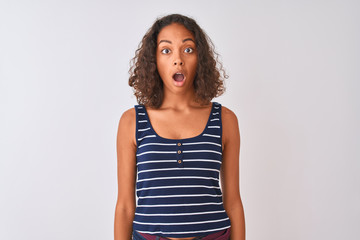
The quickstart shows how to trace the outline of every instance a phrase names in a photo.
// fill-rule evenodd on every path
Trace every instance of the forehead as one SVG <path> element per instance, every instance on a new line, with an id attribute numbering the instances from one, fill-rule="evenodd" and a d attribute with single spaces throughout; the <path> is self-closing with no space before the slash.
<path id="1" fill-rule="evenodd" d="M 160 40 L 164 40 L 177 41 L 175 40 L 181 41 L 186 38 L 191 38 L 195 40 L 194 36 L 191 31 L 189 31 L 186 27 L 181 24 L 175 23 L 173 23 L 169 25 L 161 29 L 161 30 L 158 35 L 157 40 L 158 44 Z"/>

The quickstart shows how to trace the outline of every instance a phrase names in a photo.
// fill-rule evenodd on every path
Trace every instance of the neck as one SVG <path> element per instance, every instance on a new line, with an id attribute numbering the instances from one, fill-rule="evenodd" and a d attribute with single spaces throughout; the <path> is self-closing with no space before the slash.
<path id="1" fill-rule="evenodd" d="M 164 91 L 164 96 L 163 101 L 160 107 L 163 108 L 183 109 L 187 109 L 191 106 L 199 106 L 200 104 L 196 102 L 195 101 L 195 91 L 192 87 L 192 89 L 185 92 L 179 93 L 181 92 L 176 93 L 167 91 Z"/>

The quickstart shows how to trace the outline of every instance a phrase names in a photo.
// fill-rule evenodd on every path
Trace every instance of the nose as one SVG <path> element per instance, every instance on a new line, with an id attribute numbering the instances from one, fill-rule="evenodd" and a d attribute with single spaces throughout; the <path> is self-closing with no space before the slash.
<path id="1" fill-rule="evenodd" d="M 183 61 L 181 59 L 177 59 L 175 60 L 174 60 L 173 64 L 176 65 L 183 65 Z"/>
<path id="2" fill-rule="evenodd" d="M 173 61 L 173 65 L 184 65 L 184 63 L 180 55 L 181 54 L 174 54 L 175 56 L 173 57 L 175 57 Z"/>

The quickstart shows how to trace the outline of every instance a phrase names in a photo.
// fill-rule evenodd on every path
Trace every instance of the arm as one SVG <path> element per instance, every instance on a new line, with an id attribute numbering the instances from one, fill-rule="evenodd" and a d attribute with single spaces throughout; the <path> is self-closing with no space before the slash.
<path id="1" fill-rule="evenodd" d="M 115 212 L 114 231 L 114 240 L 127 240 L 131 239 L 132 229 L 132 223 L 135 213 L 135 206 L 136 208 L 135 197 L 136 171 L 136 156 L 135 121 L 135 109 L 128 109 L 121 117 L 119 123 L 117 137 L 117 163 L 118 185 L 118 194 Z"/>
<path id="2" fill-rule="evenodd" d="M 221 182 L 223 194 L 223 199 L 224 207 L 231 221 L 231 240 L 245 240 L 245 220 L 243 207 L 240 195 L 239 185 L 239 164 L 240 142 L 240 135 L 237 117 L 232 111 L 225 107 L 222 107 L 223 145 L 223 156 L 221 172 Z"/>

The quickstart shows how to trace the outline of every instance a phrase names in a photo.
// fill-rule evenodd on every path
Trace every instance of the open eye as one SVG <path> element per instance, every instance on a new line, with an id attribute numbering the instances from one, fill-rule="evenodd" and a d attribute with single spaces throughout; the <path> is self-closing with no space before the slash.
<path id="1" fill-rule="evenodd" d="M 161 53 L 166 54 L 170 53 L 170 50 L 165 48 L 166 49 L 161 50 Z"/>
<path id="2" fill-rule="evenodd" d="M 185 49 L 184 52 L 188 53 L 192 53 L 194 51 L 193 48 L 189 47 Z"/>

